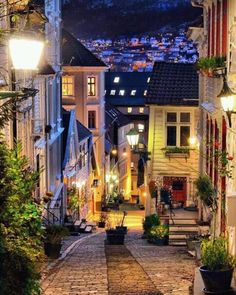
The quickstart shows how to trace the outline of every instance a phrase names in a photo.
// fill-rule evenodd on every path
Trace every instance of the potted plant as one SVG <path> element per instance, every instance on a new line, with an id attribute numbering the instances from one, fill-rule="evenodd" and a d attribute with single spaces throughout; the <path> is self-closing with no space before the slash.
<path id="1" fill-rule="evenodd" d="M 169 241 L 169 226 L 167 225 L 159 225 L 155 226 L 152 226 L 152 227 L 148 234 L 148 242 L 152 243 L 156 245 L 161 246 L 168 245 Z"/>
<path id="2" fill-rule="evenodd" d="M 124 243 L 125 235 L 127 232 L 127 227 L 124 227 L 123 225 L 126 214 L 125 210 L 123 213 L 124 214 L 120 222 L 120 217 L 119 213 L 116 217 L 114 214 L 113 218 L 114 216 L 116 226 L 111 226 L 108 221 L 108 228 L 106 231 L 106 240 L 107 244 L 114 245 L 123 245 Z"/>
<path id="3" fill-rule="evenodd" d="M 64 237 L 69 235 L 69 230 L 65 227 L 61 225 L 48 225 L 46 228 L 46 234 L 44 244 L 45 254 L 49 257 L 53 258 L 57 258 L 60 256 L 60 252 L 62 245 L 62 240 Z"/>
<path id="4" fill-rule="evenodd" d="M 158 215 L 156 214 L 152 214 L 150 215 L 145 217 L 144 221 L 143 222 L 143 229 L 144 231 L 143 236 L 145 239 L 153 226 L 157 226 L 160 225 L 160 219 Z"/>
<path id="5" fill-rule="evenodd" d="M 220 75 L 222 75 L 222 71 L 224 70 L 225 66 L 225 57 L 215 56 L 211 56 L 213 57 L 208 57 L 200 58 L 197 63 L 197 66 L 201 73 L 206 76 L 211 77 L 217 77 Z"/>
<path id="6" fill-rule="evenodd" d="M 199 269 L 205 286 L 205 292 L 217 292 L 217 294 L 222 294 L 230 290 L 233 272 L 235 264 L 235 258 L 229 254 L 228 249 L 228 244 L 226 239 L 220 237 L 216 238 L 202 241 L 201 248 L 201 253 L 202 265 Z M 208 293 L 213 294 L 215 293 Z"/>
<path id="7" fill-rule="evenodd" d="M 105 228 L 107 220 L 107 214 L 102 212 L 100 215 L 100 217 L 98 223 L 98 227 L 101 228 Z"/>

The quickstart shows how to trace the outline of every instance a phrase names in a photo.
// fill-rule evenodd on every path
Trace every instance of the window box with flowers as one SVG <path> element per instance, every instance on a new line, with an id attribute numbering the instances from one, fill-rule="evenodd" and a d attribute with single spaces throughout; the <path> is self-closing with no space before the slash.
<path id="1" fill-rule="evenodd" d="M 201 74 L 208 77 L 219 77 L 224 73 L 225 65 L 225 57 L 217 56 L 211 56 L 213 57 L 208 57 L 200 58 L 197 63 L 197 66 L 200 71 Z"/>
<path id="2" fill-rule="evenodd" d="M 173 158 L 189 158 L 190 156 L 190 150 L 192 150 L 188 147 L 167 147 L 162 149 L 164 152 L 166 157 Z"/>

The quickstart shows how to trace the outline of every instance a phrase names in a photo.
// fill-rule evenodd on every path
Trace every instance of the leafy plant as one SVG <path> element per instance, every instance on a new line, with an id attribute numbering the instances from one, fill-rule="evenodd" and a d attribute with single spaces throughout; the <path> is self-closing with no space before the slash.
<path id="1" fill-rule="evenodd" d="M 100 215 L 99 220 L 99 222 L 104 222 L 105 223 L 108 219 L 108 218 L 107 214 L 102 212 Z"/>
<path id="2" fill-rule="evenodd" d="M 148 234 L 148 238 L 151 239 L 161 239 L 165 237 L 169 236 L 169 226 L 167 225 L 159 225 L 155 226 L 152 226 Z"/>
<path id="3" fill-rule="evenodd" d="M 228 249 L 228 245 L 227 240 L 224 240 L 226 239 L 219 237 L 221 238 L 217 238 L 208 240 L 203 240 L 201 244 L 201 257 L 203 265 L 209 270 L 213 271 L 218 270 L 225 270 L 231 268 L 235 266 L 235 258 L 231 255 L 229 254 Z"/>
<path id="4" fill-rule="evenodd" d="M 216 192 L 214 188 L 211 180 L 209 176 L 207 175 L 202 175 L 204 176 L 199 176 L 195 182 L 194 182 L 196 186 L 197 190 L 197 193 L 200 198 L 204 203 L 204 204 L 212 209 L 212 211 L 215 211 L 217 208 L 217 203 Z"/>
<path id="5" fill-rule="evenodd" d="M 34 202 L 33 196 L 33 192 L 36 187 L 39 177 L 39 173 L 32 171 L 29 167 L 26 157 L 21 157 L 21 146 L 18 144 L 13 150 L 9 149 L 3 141 L 0 141 L 0 260 L 0 284 L 2 294 L 21 295 L 34 295 L 40 293 L 39 282 L 39 273 L 37 268 L 37 264 L 43 256 L 42 238 L 43 234 L 41 219 L 42 208 Z"/>
<path id="6" fill-rule="evenodd" d="M 143 222 L 143 229 L 145 234 L 148 234 L 153 226 L 157 226 L 160 225 L 160 219 L 158 215 L 156 214 L 151 214 L 153 215 L 146 216 Z"/>
<path id="7" fill-rule="evenodd" d="M 69 235 L 69 231 L 65 226 L 59 225 L 50 225 L 46 227 L 46 232 L 45 241 L 51 244 L 60 244 L 63 238 Z"/>
<path id="8" fill-rule="evenodd" d="M 164 148 L 161 150 L 165 151 L 165 154 L 176 153 L 178 153 L 189 154 L 189 153 L 191 149 L 188 147 L 167 147 L 169 148 Z"/>
<path id="9" fill-rule="evenodd" d="M 197 63 L 197 65 L 198 69 L 203 70 L 210 70 L 208 69 L 214 70 L 218 68 L 222 68 L 225 67 L 225 57 L 217 56 L 211 56 L 213 57 L 208 57 L 200 58 Z"/>

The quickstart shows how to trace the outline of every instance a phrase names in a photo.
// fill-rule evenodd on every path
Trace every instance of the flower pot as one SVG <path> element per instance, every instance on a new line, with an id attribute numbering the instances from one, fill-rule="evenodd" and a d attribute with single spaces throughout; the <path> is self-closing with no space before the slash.
<path id="1" fill-rule="evenodd" d="M 197 260 L 200 260 L 201 258 L 201 240 L 194 240 L 193 242 L 195 250 L 195 255 L 197 256 L 195 256 Z"/>
<path id="2" fill-rule="evenodd" d="M 212 271 L 208 270 L 205 266 L 201 266 L 199 269 L 200 272 L 203 280 L 206 291 L 213 292 L 217 292 L 217 294 L 223 294 L 223 291 L 227 292 L 230 288 L 232 279 L 233 272 L 233 268 L 225 270 Z"/>
<path id="3" fill-rule="evenodd" d="M 167 237 L 159 238 L 153 238 L 148 240 L 148 242 L 149 242 L 158 246 L 165 246 L 169 244 L 169 236 L 165 236 Z"/>
<path id="4" fill-rule="evenodd" d="M 100 221 L 99 223 L 98 221 L 98 227 L 101 228 L 105 228 L 106 222 L 104 222 Z"/>
<path id="5" fill-rule="evenodd" d="M 124 230 L 111 229 L 106 231 L 106 235 L 107 239 L 106 238 L 107 244 L 112 245 L 122 245 L 124 244 L 125 234 Z"/>
<path id="6" fill-rule="evenodd" d="M 187 247 L 189 251 L 194 251 L 195 250 L 194 241 L 192 238 L 187 238 L 186 241 Z"/>
<path id="7" fill-rule="evenodd" d="M 51 258 L 54 258 L 55 259 L 60 257 L 60 251 L 62 246 L 61 242 L 60 244 L 53 244 L 46 242 L 45 241 L 44 246 L 45 255 Z"/>
<path id="8" fill-rule="evenodd" d="M 125 234 L 127 234 L 127 226 L 116 226 L 116 229 L 122 231 L 124 231 Z"/>

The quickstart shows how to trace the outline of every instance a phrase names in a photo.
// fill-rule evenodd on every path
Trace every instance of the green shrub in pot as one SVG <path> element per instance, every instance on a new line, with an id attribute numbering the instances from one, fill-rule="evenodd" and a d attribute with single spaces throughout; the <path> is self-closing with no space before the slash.
<path id="1" fill-rule="evenodd" d="M 148 241 L 157 245 L 168 245 L 169 239 L 169 226 L 167 225 L 155 225 L 157 226 L 152 226 L 152 227 L 148 233 L 147 235 Z"/>
<path id="2" fill-rule="evenodd" d="M 153 215 L 146 216 L 143 222 L 144 237 L 145 236 L 150 232 L 150 231 L 153 226 L 157 226 L 160 225 L 160 219 L 158 215 L 156 214 L 151 214 Z"/>
<path id="3" fill-rule="evenodd" d="M 201 244 L 201 259 L 203 264 L 200 268 L 200 272 L 205 286 L 206 291 L 212 292 L 227 291 L 230 289 L 235 262 L 235 258 L 229 253 L 228 248 L 228 244 L 226 239 L 220 237 L 208 240 L 203 240 Z"/>

